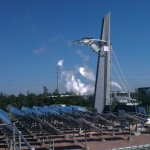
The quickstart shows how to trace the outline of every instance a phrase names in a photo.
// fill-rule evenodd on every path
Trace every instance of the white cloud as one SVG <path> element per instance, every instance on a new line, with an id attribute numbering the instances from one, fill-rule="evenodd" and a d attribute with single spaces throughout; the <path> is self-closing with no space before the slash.
<path id="1" fill-rule="evenodd" d="M 49 37 L 49 39 L 46 39 L 48 40 L 41 42 L 44 44 L 42 45 L 38 48 L 35 48 L 33 51 L 34 54 L 39 55 L 43 54 L 46 50 L 51 51 L 55 51 L 59 49 L 57 48 L 63 45 L 71 47 L 72 45 L 72 41 L 68 40 L 65 39 L 65 36 L 61 35 L 57 35 L 55 36 Z M 34 32 L 35 29 L 36 31 L 37 25 L 36 23 L 32 30 Z"/>
<path id="2" fill-rule="evenodd" d="M 72 45 L 72 41 L 68 40 L 67 39 L 66 44 L 67 46 L 71 47 Z"/>
<path id="3" fill-rule="evenodd" d="M 65 37 L 61 35 L 59 35 L 55 36 L 49 37 L 49 41 L 48 39 L 49 43 L 53 43 L 53 44 L 57 42 L 58 43 L 59 41 L 59 43 L 63 41 L 64 41 Z"/>
<path id="4" fill-rule="evenodd" d="M 85 55 L 81 50 L 78 50 L 77 53 L 84 61 L 88 61 L 89 60 L 89 56 Z"/>
<path id="5" fill-rule="evenodd" d="M 46 51 L 46 48 L 42 47 L 35 49 L 33 51 L 34 54 L 39 55 L 40 55 Z"/>

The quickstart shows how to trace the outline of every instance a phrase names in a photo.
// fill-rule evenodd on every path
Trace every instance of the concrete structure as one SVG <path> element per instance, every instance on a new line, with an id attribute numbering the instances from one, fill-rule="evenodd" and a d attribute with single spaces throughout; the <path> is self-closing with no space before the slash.
<path id="1" fill-rule="evenodd" d="M 102 41 L 106 41 L 106 43 L 102 45 L 100 44 L 100 49 L 98 53 L 98 57 L 97 70 L 95 86 L 95 91 L 94 93 L 95 97 L 94 108 L 96 108 L 98 112 L 103 112 L 105 105 L 110 105 L 110 91 L 111 85 L 110 87 L 111 82 L 110 77 L 110 67 L 111 62 L 110 49 L 110 13 L 108 13 L 104 18 L 102 24 L 101 35 L 100 40 Z"/>
<path id="2" fill-rule="evenodd" d="M 96 77 L 95 87 L 94 96 L 94 108 L 97 109 L 98 112 L 103 112 L 105 105 L 110 105 L 110 99 L 111 83 L 111 79 L 110 75 L 111 69 L 111 52 L 110 45 L 111 47 L 110 40 L 110 13 L 108 13 L 103 19 L 100 39 L 94 39 L 91 37 L 87 37 L 83 38 L 80 40 L 75 41 L 75 45 L 76 44 L 87 46 L 89 47 L 98 54 L 97 70 Z"/>

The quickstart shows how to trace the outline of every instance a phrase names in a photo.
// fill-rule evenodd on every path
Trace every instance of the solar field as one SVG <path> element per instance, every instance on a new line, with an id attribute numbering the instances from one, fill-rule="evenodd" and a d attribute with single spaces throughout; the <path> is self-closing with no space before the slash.
<path id="1" fill-rule="evenodd" d="M 17 150 L 56 150 L 79 150 L 83 149 L 88 150 L 88 149 L 92 150 L 96 149 L 103 150 L 119 149 L 123 145 L 115 145 L 114 143 L 124 142 L 128 143 L 128 147 L 125 146 L 121 149 L 134 149 L 135 147 L 138 149 L 150 149 L 150 140 L 148 144 L 147 141 L 143 141 L 143 145 L 139 146 L 134 140 L 140 138 L 141 136 L 145 136 L 150 139 L 150 131 L 150 126 L 147 122 L 147 117 L 149 116 L 140 113 L 134 114 L 127 114 L 124 110 L 120 110 L 115 113 L 99 113 L 89 112 L 85 107 L 77 106 L 68 106 L 54 105 L 41 107 L 35 106 L 32 108 L 25 107 L 23 106 L 20 110 L 8 104 L 7 108 L 7 113 L 0 108 L 0 149 Z"/>

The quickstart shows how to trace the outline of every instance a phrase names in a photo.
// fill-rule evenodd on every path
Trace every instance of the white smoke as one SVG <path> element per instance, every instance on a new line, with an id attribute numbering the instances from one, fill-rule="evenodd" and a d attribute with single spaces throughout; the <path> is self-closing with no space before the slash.
<path id="1" fill-rule="evenodd" d="M 87 82 L 91 81 L 95 81 L 95 77 L 92 69 L 91 69 L 86 65 L 83 67 L 78 67 L 77 66 L 76 71 L 65 71 L 63 68 L 62 71 L 61 80 L 65 81 L 65 87 L 67 92 L 72 92 L 78 95 L 89 95 L 94 93 L 94 84 L 90 83 L 83 83 L 80 78 L 76 76 L 79 75 L 79 72 L 81 77 L 81 75 L 90 81 Z M 85 62 L 89 60 L 89 57 L 85 55 L 80 51 L 77 52 L 78 54 Z M 61 59 L 63 60 L 59 60 L 57 65 L 62 67 L 63 65 L 63 61 L 65 60 Z"/>
<path id="2" fill-rule="evenodd" d="M 78 50 L 77 53 L 83 60 L 84 61 L 88 61 L 89 60 L 89 56 L 85 55 L 81 50 Z"/>
<path id="3" fill-rule="evenodd" d="M 121 90 L 122 90 L 121 86 L 116 82 L 112 81 L 111 80 L 111 85 L 117 87 Z"/>
<path id="4" fill-rule="evenodd" d="M 63 61 L 65 60 L 59 60 L 57 64 L 58 66 L 62 67 L 63 65 Z"/>
<path id="5" fill-rule="evenodd" d="M 64 75 L 66 80 L 66 84 L 65 86 L 68 92 L 72 92 L 78 95 L 82 95 L 93 94 L 94 90 L 94 86 L 90 84 L 86 85 L 87 84 L 82 83 L 80 79 L 76 79 L 75 74 L 74 72 L 70 72 L 64 71 L 63 73 L 63 77 Z"/>
<path id="6" fill-rule="evenodd" d="M 78 69 L 80 74 L 87 79 L 93 81 L 95 81 L 95 77 L 93 71 L 86 66 L 87 67 L 79 67 Z"/>

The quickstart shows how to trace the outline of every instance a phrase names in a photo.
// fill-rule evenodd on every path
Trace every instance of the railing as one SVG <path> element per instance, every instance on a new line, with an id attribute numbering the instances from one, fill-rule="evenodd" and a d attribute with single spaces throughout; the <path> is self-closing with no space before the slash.
<path id="1" fill-rule="evenodd" d="M 14 149 L 12 150 L 21 150 L 21 139 L 29 149 L 30 150 L 35 150 L 35 148 L 31 147 L 31 146 L 23 136 L 19 130 L 17 128 L 14 123 L 9 123 L 11 124 L 5 123 L 7 124 L 3 123 L 1 124 L 0 125 L 1 126 L 5 126 L 11 130 L 12 130 L 12 140 L 8 137 L 7 141 L 5 142 L 7 142 L 9 146 L 8 147 L 9 150 L 12 148 Z M 17 147 L 16 140 L 16 135 L 18 135 L 18 145 Z"/>

